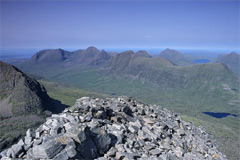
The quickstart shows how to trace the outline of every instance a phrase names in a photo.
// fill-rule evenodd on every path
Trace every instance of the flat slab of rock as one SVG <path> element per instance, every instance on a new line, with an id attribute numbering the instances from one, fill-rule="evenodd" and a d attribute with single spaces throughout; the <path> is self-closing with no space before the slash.
<path id="1" fill-rule="evenodd" d="M 62 144 L 59 142 L 55 140 L 51 140 L 53 141 L 50 141 L 46 143 L 36 146 L 35 145 L 32 149 L 32 156 L 35 158 L 48 158 L 46 159 L 52 158 L 60 152 L 63 148 Z"/>
<path id="2" fill-rule="evenodd" d="M 153 149 L 148 152 L 152 155 L 158 155 L 162 152 L 158 149 Z"/>
<path id="3" fill-rule="evenodd" d="M 149 124 L 154 124 L 155 122 L 148 118 L 143 117 L 142 119 L 144 119 L 142 120 Z"/>

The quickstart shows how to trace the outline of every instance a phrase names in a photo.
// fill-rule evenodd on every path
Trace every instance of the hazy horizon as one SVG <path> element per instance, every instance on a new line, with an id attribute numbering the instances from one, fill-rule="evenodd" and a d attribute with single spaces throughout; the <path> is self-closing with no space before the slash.
<path id="1" fill-rule="evenodd" d="M 14 48 L 12 49 L 0 49 L 0 59 L 3 58 L 29 58 L 38 52 L 38 51 L 46 49 L 59 49 L 57 48 L 30 48 L 26 49 L 20 48 Z M 186 55 L 197 56 L 212 57 L 216 57 L 219 55 L 224 54 L 228 54 L 232 52 L 236 52 L 238 54 L 240 53 L 239 50 L 219 50 L 199 49 L 186 49 L 174 48 L 170 48 L 168 49 L 173 49 L 178 51 Z M 147 52 L 151 55 L 158 55 L 164 50 L 168 48 L 99 48 L 95 46 L 98 50 L 104 50 L 108 52 L 115 52 L 120 53 L 129 50 L 131 50 L 135 52 L 142 50 L 148 51 Z M 60 48 L 71 52 L 81 49 L 86 49 L 91 46 L 87 46 L 89 47 L 73 48 Z"/>

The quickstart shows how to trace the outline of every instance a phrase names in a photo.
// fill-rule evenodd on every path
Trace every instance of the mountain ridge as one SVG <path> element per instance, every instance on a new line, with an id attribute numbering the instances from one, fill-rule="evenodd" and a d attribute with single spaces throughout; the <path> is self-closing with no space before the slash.
<path id="1" fill-rule="evenodd" d="M 85 50 L 78 50 L 71 52 L 61 49 L 52 49 L 42 50 L 33 55 L 30 59 L 20 64 L 17 66 L 23 69 L 27 69 L 31 66 L 32 67 L 43 64 L 46 65 L 61 65 L 66 67 L 70 66 L 79 65 L 79 64 L 87 66 L 97 66 L 105 63 L 111 56 L 106 52 L 104 50 L 100 51 L 96 48 L 92 46 L 90 47 L 89 47 Z"/>

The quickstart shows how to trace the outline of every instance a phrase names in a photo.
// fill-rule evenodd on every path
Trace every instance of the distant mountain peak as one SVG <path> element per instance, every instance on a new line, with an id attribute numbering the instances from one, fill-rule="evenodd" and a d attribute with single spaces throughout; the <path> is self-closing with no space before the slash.
<path id="1" fill-rule="evenodd" d="M 85 50 L 87 51 L 90 52 L 88 51 L 93 52 L 99 52 L 99 51 L 96 47 L 92 46 L 89 47 Z"/>
<path id="2" fill-rule="evenodd" d="M 168 49 L 163 50 L 159 55 L 159 57 L 161 57 L 165 58 L 170 61 L 175 63 L 183 58 L 184 56 L 183 54 L 176 50 L 167 48 Z"/>
<path id="3" fill-rule="evenodd" d="M 149 58 L 151 58 L 151 56 L 144 50 L 140 50 L 137 52 L 136 53 L 137 56 L 141 56 Z"/>
<path id="4" fill-rule="evenodd" d="M 168 51 L 174 51 L 178 52 L 178 51 L 174 49 L 167 48 L 161 52 Z"/>
<path id="5" fill-rule="evenodd" d="M 71 52 L 64 50 L 60 48 L 56 49 L 48 49 L 42 50 L 33 55 L 31 59 L 19 65 L 21 67 L 26 69 L 25 72 L 31 66 L 33 66 L 41 63 L 42 64 L 44 65 L 49 64 L 53 65 L 56 64 L 60 64 L 66 67 L 66 66 L 70 66 L 79 64 L 86 65 L 100 65 L 104 64 L 107 60 L 111 58 L 111 57 L 107 52 L 103 50 L 100 52 L 96 47 L 92 46 L 91 46 L 84 50 L 82 50 L 82 49 Z"/>
<path id="6" fill-rule="evenodd" d="M 232 52 L 228 55 L 231 56 L 239 56 L 236 52 Z"/>
<path id="7" fill-rule="evenodd" d="M 52 63 L 61 62 L 67 59 L 71 54 L 71 52 L 69 52 L 59 48 L 60 49 L 50 49 L 42 50 L 38 52 L 34 55 L 32 56 L 31 60 L 39 62 L 48 63 Z"/>
<path id="8" fill-rule="evenodd" d="M 219 55 L 217 59 L 217 63 L 218 62 L 226 64 L 229 69 L 238 77 L 240 77 L 240 55 L 235 52 L 232 52 L 226 55 L 225 54 L 223 55 Z"/>
<path id="9" fill-rule="evenodd" d="M 133 54 L 135 53 L 131 50 L 128 50 L 121 53 L 125 54 Z"/>

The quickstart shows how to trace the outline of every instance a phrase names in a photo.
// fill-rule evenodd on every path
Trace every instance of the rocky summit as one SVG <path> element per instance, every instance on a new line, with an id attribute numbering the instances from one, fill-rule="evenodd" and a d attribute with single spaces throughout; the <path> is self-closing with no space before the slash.
<path id="1" fill-rule="evenodd" d="M 192 123 L 183 121 L 177 114 L 160 106 L 152 105 L 148 105 L 128 97 L 122 97 L 115 98 L 110 98 L 104 99 L 83 97 L 77 100 L 74 106 L 66 109 L 61 114 L 54 114 L 45 120 L 47 121 L 34 131 L 30 129 L 27 130 L 25 138 L 21 140 L 10 148 L 3 151 L 0 155 L 1 159 L 4 160 L 17 158 L 22 159 L 52 159 L 56 160 L 79 159 L 99 159 L 97 160 L 118 159 L 130 160 L 133 159 L 144 159 L 171 160 L 180 159 L 184 160 L 209 159 L 225 159 L 225 156 L 217 150 L 212 136 L 207 133 L 202 127 L 195 127 Z"/>

